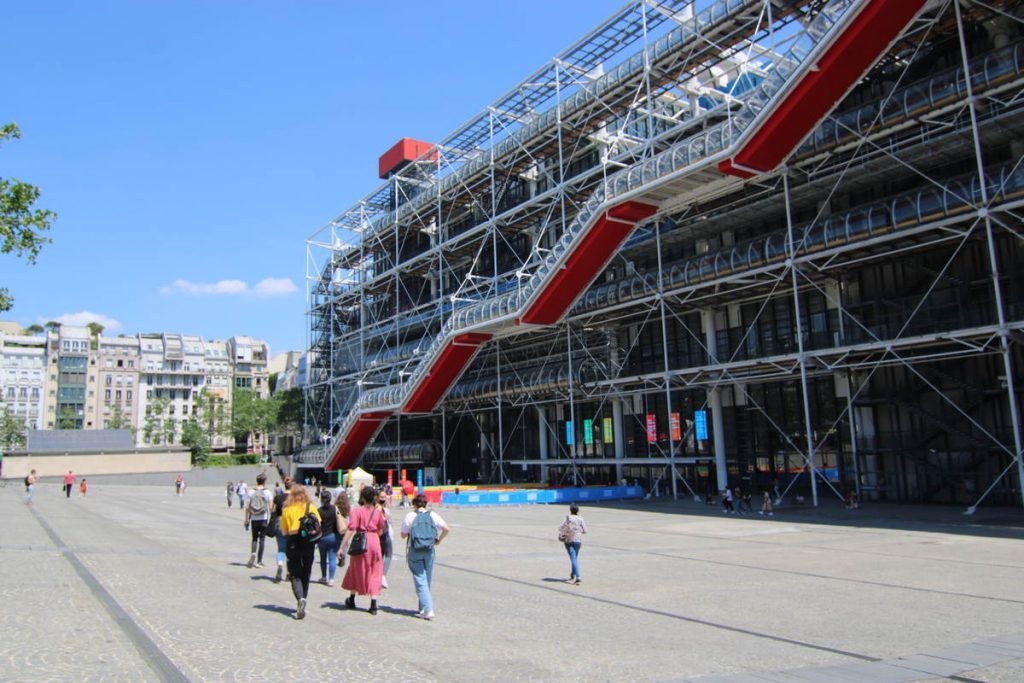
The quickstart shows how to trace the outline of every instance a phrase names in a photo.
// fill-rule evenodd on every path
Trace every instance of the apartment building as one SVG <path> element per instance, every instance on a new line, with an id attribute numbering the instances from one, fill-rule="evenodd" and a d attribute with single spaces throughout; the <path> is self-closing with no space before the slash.
<path id="1" fill-rule="evenodd" d="M 143 333 L 131 336 L 93 336 L 87 328 L 65 325 L 42 336 L 23 336 L 17 324 L 7 323 L 0 330 L 0 404 L 13 414 L 26 417 L 30 429 L 134 429 L 137 446 L 180 443 L 182 423 L 201 415 L 203 402 L 210 396 L 210 415 L 202 422 L 209 430 L 212 448 L 229 448 L 236 445 L 227 430 L 235 387 L 252 388 L 261 399 L 269 396 L 268 367 L 269 347 L 264 341 L 248 337 L 233 337 L 228 340 L 205 340 L 200 336 L 169 333 Z M 254 444 L 259 453 L 266 447 L 266 435 L 256 436 Z"/>
<path id="2" fill-rule="evenodd" d="M 6 409 L 12 415 L 25 421 L 30 429 L 43 429 L 44 409 L 44 400 L 46 388 L 46 342 L 45 338 L 13 334 L 9 335 L 0 333 L 0 409 Z"/>

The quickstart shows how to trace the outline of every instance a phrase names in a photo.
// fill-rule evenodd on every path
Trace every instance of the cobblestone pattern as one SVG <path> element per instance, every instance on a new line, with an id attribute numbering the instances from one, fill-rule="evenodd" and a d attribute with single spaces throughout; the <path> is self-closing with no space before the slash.
<path id="1" fill-rule="evenodd" d="M 584 509 L 589 528 L 581 556 L 583 585 L 567 585 L 568 559 L 554 535 L 563 510 L 547 507 L 441 510 L 454 532 L 439 549 L 434 586 L 437 620 L 428 623 L 412 617 L 417 600 L 399 547 L 378 616 L 343 608 L 344 592 L 313 583 L 305 621 L 291 619 L 294 604 L 288 584 L 272 584 L 275 545 L 268 544 L 264 570 L 247 570 L 248 540 L 239 510 L 226 508 L 220 488 L 193 487 L 180 499 L 164 487 L 98 486 L 87 499 L 63 499 L 56 485 L 41 485 L 36 508 L 117 602 L 189 679 L 198 681 L 313 680 L 449 681 L 742 680 L 748 673 L 779 680 L 807 679 L 826 671 L 883 671 L 887 661 L 1018 633 L 1024 598 L 1024 545 L 1016 528 L 995 535 L 923 521 L 892 529 L 870 524 L 840 525 L 780 512 L 773 520 L 692 514 L 640 504 Z M 9 487 L 0 491 L 0 513 L 11 521 L 0 545 L 0 594 L 6 638 L 0 641 L 0 680 L 152 680 L 139 656 Z M 1021 661 L 1006 653 L 978 668 L 977 680 L 1015 680 Z M 52 611 L 66 608 L 71 616 L 56 620 Z"/>

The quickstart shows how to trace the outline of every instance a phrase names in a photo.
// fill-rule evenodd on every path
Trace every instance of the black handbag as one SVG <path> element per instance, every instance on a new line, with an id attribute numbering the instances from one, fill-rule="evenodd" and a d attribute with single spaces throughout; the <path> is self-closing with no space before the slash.
<path id="1" fill-rule="evenodd" d="M 348 555 L 352 556 L 365 554 L 367 551 L 367 541 L 366 530 L 360 529 L 355 531 L 350 541 L 348 551 Z M 371 514 L 371 521 L 372 519 L 372 512 Z"/>

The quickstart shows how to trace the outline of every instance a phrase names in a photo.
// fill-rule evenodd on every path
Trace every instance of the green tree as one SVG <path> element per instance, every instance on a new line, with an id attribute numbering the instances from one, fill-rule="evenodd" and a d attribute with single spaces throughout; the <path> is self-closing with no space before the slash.
<path id="1" fill-rule="evenodd" d="M 11 414 L 6 406 L 0 409 L 0 452 L 11 450 L 25 446 L 27 426 L 24 418 Z"/>
<path id="2" fill-rule="evenodd" d="M 96 337 L 100 336 L 105 329 L 103 325 L 99 323 L 95 322 L 89 322 L 86 326 L 89 331 L 91 336 Z"/>
<path id="3" fill-rule="evenodd" d="M 41 248 L 52 240 L 43 235 L 57 215 L 51 211 L 39 209 L 33 210 L 33 206 L 41 193 L 37 187 L 17 180 L 0 177 L 0 254 L 12 253 L 18 257 L 24 257 L 28 263 L 34 264 Z M 20 130 L 16 124 L 10 123 L 0 127 L 0 143 L 10 139 L 21 138 Z M 9 310 L 14 302 L 6 288 L 0 288 L 0 313 Z"/>
<path id="4" fill-rule="evenodd" d="M 60 430 L 71 430 L 79 428 L 77 414 L 74 409 L 68 406 L 64 406 L 59 412 L 57 421 L 56 428 Z"/>
<path id="5" fill-rule="evenodd" d="M 191 453 L 191 460 L 193 465 L 200 465 L 205 464 L 210 454 L 211 446 L 206 433 L 201 425 L 195 419 L 189 419 L 182 424 L 181 437 L 181 444 L 189 448 Z"/>
<path id="6" fill-rule="evenodd" d="M 176 441 L 177 421 L 175 417 L 169 416 L 163 420 L 162 437 L 165 443 L 169 445 L 172 444 Z"/>
<path id="7" fill-rule="evenodd" d="M 60 326 L 61 328 L 61 323 L 54 321 L 49 321 L 44 324 L 44 328 L 49 331 L 54 332 L 59 332 Z"/>
<path id="8" fill-rule="evenodd" d="M 36 335 L 41 334 L 45 331 L 43 327 L 37 324 L 32 324 L 22 330 L 23 335 L 35 336 Z"/>
<path id="9" fill-rule="evenodd" d="M 216 395 L 209 393 L 205 388 L 195 396 L 195 404 L 197 408 L 196 421 L 203 430 L 211 447 L 218 437 L 226 438 L 232 436 L 231 423 L 227 407 L 227 401 Z"/>
<path id="10" fill-rule="evenodd" d="M 110 420 L 105 421 L 105 429 L 127 429 L 131 430 L 133 441 L 137 430 L 132 426 L 131 422 L 125 415 L 120 405 L 116 404 L 112 408 Z"/>
<path id="11" fill-rule="evenodd" d="M 163 397 L 152 400 L 147 406 L 145 420 L 143 426 L 143 438 L 144 442 L 150 445 L 159 445 L 163 442 L 163 438 L 165 433 L 162 424 L 162 418 L 167 411 L 170 404 L 170 399 Z"/>
<path id="12" fill-rule="evenodd" d="M 298 387 L 293 387 L 274 396 L 277 406 L 276 426 L 279 432 L 288 433 L 296 433 L 301 431 L 304 421 L 304 397 L 302 389 Z"/>
<path id="13" fill-rule="evenodd" d="M 237 442 L 244 440 L 248 449 L 252 444 L 253 436 L 258 433 L 268 433 L 277 422 L 277 406 L 275 402 L 269 399 L 262 399 L 251 389 L 242 388 L 235 391 L 232 406 L 232 433 Z"/>

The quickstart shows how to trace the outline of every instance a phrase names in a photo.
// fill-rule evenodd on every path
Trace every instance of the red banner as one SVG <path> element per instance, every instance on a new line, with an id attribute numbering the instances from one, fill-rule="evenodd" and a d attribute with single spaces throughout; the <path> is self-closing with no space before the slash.
<path id="1" fill-rule="evenodd" d="M 655 415 L 651 414 L 646 414 L 646 434 L 648 443 L 657 443 L 657 424 Z"/>
<path id="2" fill-rule="evenodd" d="M 682 437 L 680 415 L 677 411 L 671 414 L 670 426 L 671 424 L 671 437 L 672 441 L 681 441 Z"/>

